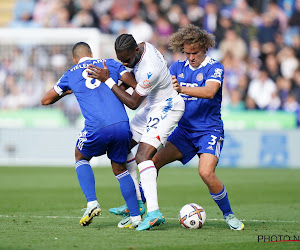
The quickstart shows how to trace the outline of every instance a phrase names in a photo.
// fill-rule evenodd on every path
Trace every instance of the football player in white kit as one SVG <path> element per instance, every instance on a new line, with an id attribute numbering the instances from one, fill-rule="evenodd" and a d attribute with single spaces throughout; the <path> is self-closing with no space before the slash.
<path id="1" fill-rule="evenodd" d="M 139 144 L 135 158 L 135 163 L 133 154 L 130 153 L 127 160 L 127 168 L 135 182 L 138 202 L 142 204 L 137 178 L 136 168 L 136 162 L 139 169 L 141 183 L 147 203 L 147 214 L 144 220 L 136 229 L 137 231 L 146 230 L 164 223 L 165 219 L 159 209 L 157 195 L 157 171 L 153 162 L 152 158 L 160 147 L 165 145 L 168 137 L 184 113 L 185 105 L 181 96 L 173 89 L 171 76 L 167 64 L 162 55 L 154 46 L 146 42 L 137 43 L 131 34 L 122 34 L 115 40 L 115 49 L 117 57 L 125 67 L 132 68 L 137 82 L 134 92 L 130 95 L 122 88 L 118 86 L 110 76 L 107 68 L 104 63 L 104 70 L 94 65 L 89 65 L 90 72 L 90 76 L 99 80 L 107 85 L 125 105 L 132 109 L 137 109 L 147 96 L 147 103 L 144 107 L 140 109 L 130 123 L 133 136 L 131 147 Z M 130 219 L 125 218 L 119 223 L 119 227 L 126 227 L 131 224 Z M 128 212 L 126 205 L 122 208 Z M 116 212 L 110 211 L 120 215 L 120 211 Z M 144 208 L 140 206 L 141 210 Z"/>

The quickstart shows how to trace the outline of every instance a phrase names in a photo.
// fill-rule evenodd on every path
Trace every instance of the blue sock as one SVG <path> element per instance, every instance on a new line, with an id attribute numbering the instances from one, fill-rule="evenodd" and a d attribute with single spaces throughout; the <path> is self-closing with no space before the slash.
<path id="1" fill-rule="evenodd" d="M 128 208 L 130 211 L 130 216 L 136 216 L 140 215 L 139 210 L 136 194 L 135 186 L 133 181 L 127 169 L 126 171 L 118 175 L 116 175 L 116 177 L 118 180 L 120 185 L 120 189 L 123 197 L 126 203 Z"/>
<path id="2" fill-rule="evenodd" d="M 142 188 L 141 181 L 139 181 L 139 187 L 141 195 L 142 202 L 145 203 L 146 202 L 146 198 L 145 198 L 143 189 Z"/>
<path id="3" fill-rule="evenodd" d="M 97 200 L 96 196 L 95 187 L 95 180 L 93 171 L 88 161 L 86 160 L 80 160 L 76 162 L 75 166 L 78 180 L 81 188 L 87 200 L 87 202 Z"/>
<path id="4" fill-rule="evenodd" d="M 223 215 L 224 217 L 230 215 L 228 214 L 233 214 L 228 197 L 228 195 L 225 187 L 223 184 L 223 188 L 222 191 L 216 194 L 209 193 L 211 194 L 211 196 L 217 204 L 223 213 Z"/>

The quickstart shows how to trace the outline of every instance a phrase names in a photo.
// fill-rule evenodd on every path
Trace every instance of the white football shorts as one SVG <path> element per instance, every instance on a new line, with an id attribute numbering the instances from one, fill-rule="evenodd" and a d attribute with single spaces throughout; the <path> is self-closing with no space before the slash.
<path id="1" fill-rule="evenodd" d="M 177 97 L 167 99 L 167 100 L 151 106 L 148 104 L 144 107 L 139 110 L 133 118 L 130 123 L 131 130 L 133 134 L 133 138 L 137 143 L 142 142 L 149 144 L 158 149 L 163 145 L 164 146 L 166 142 L 168 137 L 176 126 L 179 121 L 184 113 L 185 105 L 184 101 L 180 95 L 175 96 Z"/>

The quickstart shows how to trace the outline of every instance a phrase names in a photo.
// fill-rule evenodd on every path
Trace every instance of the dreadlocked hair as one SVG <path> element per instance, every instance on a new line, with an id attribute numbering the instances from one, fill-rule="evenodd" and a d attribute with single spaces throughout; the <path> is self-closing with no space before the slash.
<path id="1" fill-rule="evenodd" d="M 212 49 L 215 45 L 215 39 L 214 35 L 210 34 L 205 30 L 204 30 L 199 27 L 192 24 L 188 24 L 188 25 L 182 27 L 175 33 L 170 36 L 168 40 L 169 46 L 169 48 L 175 52 L 175 51 L 184 52 L 184 44 L 199 44 L 201 49 L 203 49 L 206 53 L 211 47 Z"/>
<path id="2" fill-rule="evenodd" d="M 137 46 L 137 44 L 134 38 L 131 34 L 123 34 L 119 36 L 118 36 L 115 42 L 115 49 L 116 53 L 119 53 L 125 51 L 130 51 L 134 50 Z"/>

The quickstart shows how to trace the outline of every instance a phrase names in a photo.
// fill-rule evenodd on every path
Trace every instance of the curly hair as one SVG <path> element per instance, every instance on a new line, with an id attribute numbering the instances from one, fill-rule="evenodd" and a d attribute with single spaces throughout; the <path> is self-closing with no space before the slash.
<path id="1" fill-rule="evenodd" d="M 189 24 L 185 26 L 178 29 L 180 30 L 170 36 L 168 40 L 169 46 L 169 48 L 175 52 L 176 51 L 183 52 L 184 44 L 193 44 L 197 43 L 199 44 L 201 49 L 203 49 L 206 53 L 211 47 L 212 49 L 215 45 L 215 36 L 202 29 L 199 27 L 192 24 Z"/>

